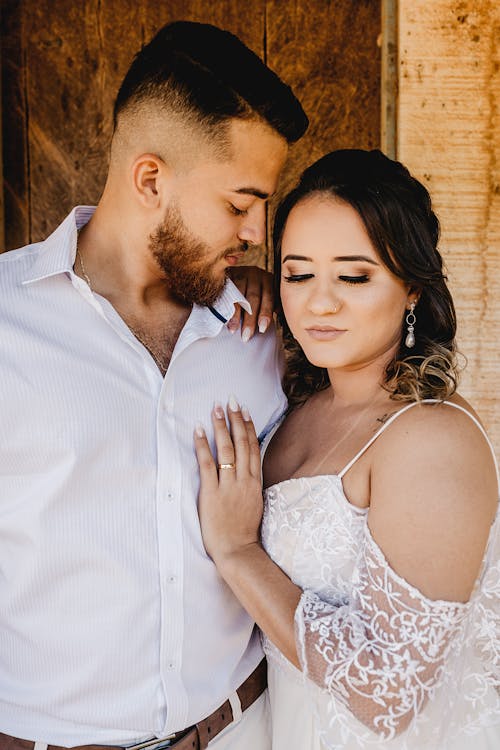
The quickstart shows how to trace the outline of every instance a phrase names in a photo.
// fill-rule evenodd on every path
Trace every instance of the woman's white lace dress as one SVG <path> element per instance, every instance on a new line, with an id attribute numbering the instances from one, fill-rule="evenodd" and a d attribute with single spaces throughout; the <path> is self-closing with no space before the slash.
<path id="1" fill-rule="evenodd" d="M 492 528 L 482 572 L 468 604 L 429 600 L 395 573 L 368 531 L 367 511 L 351 505 L 343 493 L 342 478 L 357 459 L 391 422 L 414 404 L 409 404 L 392 417 L 340 474 L 291 479 L 272 486 L 265 491 L 265 511 L 262 530 L 263 544 L 269 555 L 304 592 L 296 612 L 296 636 L 303 672 L 298 672 L 268 640 L 263 638 L 269 666 L 269 688 L 273 721 L 273 750 L 353 750 L 357 748 L 385 748 L 392 750 L 500 750 L 500 602 L 499 519 Z"/>

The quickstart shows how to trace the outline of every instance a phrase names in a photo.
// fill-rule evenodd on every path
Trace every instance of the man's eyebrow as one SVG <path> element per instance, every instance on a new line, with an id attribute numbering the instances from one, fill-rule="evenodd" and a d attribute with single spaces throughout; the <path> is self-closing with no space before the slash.
<path id="1" fill-rule="evenodd" d="M 256 188 L 252 187 L 243 187 L 232 191 L 239 194 L 251 195 L 263 200 L 267 200 L 270 196 L 269 194 L 262 191 Z"/>

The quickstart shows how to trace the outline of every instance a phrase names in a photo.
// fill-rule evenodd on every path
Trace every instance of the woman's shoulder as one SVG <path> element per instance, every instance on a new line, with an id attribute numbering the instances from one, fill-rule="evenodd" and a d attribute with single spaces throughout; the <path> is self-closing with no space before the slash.
<path id="1" fill-rule="evenodd" d="M 471 457 L 471 452 L 478 452 L 486 458 L 492 458 L 492 450 L 479 416 L 468 402 L 458 394 L 454 394 L 448 401 L 426 401 L 409 404 L 395 409 L 392 422 L 380 437 L 379 446 L 389 446 L 398 453 L 411 449 L 415 458 L 421 453 L 427 454 L 431 450 L 436 456 L 445 455 L 449 457 L 451 452 L 454 457 L 453 462 Z"/>
<path id="2" fill-rule="evenodd" d="M 482 504 L 488 516 L 498 499 L 498 486 L 496 462 L 492 446 L 476 413 L 469 403 L 457 393 L 447 402 L 416 404 L 398 414 L 376 442 L 371 465 L 372 486 L 384 490 L 390 488 L 400 499 L 403 493 L 410 502 L 425 495 L 432 498 L 438 492 L 444 500 L 448 495 L 449 506 L 457 508 L 461 503 L 468 504 L 473 497 L 478 506 Z"/>
<path id="3" fill-rule="evenodd" d="M 475 580 L 498 505 L 498 486 L 494 459 L 491 448 L 474 411 L 462 397 L 454 396 L 449 403 L 417 404 L 400 413 L 377 440 L 371 466 L 370 529 L 398 572 L 409 580 L 429 597 L 466 601 Z"/>

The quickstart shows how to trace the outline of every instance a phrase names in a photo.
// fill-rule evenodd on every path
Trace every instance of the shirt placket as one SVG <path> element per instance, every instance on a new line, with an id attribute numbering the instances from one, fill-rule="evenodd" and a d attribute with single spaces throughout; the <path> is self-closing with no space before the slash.
<path id="1" fill-rule="evenodd" d="M 186 719 L 189 708 L 189 700 L 181 673 L 184 644 L 184 624 L 186 615 L 183 604 L 184 559 L 182 517 L 182 483 L 183 461 L 176 433 L 176 418 L 177 414 L 175 398 L 178 377 L 182 377 L 179 362 L 184 351 L 202 337 L 217 335 L 223 324 L 205 310 L 194 310 L 178 338 L 160 393 L 157 417 L 157 439 L 158 461 L 157 498 L 158 539 L 161 603 L 161 637 L 160 658 L 162 679 L 167 700 L 167 717 L 161 733 L 165 735 L 186 725 Z"/>
<path id="2" fill-rule="evenodd" d="M 182 659 L 184 635 L 183 579 L 184 573 L 184 558 L 181 502 L 182 494 L 182 458 L 176 436 L 175 397 L 175 370 L 172 361 L 161 388 L 157 411 L 157 470 L 156 509 L 158 538 L 160 605 L 160 672 L 167 702 L 167 714 L 163 728 L 164 734 L 184 726 L 188 710 L 188 699 L 182 676 Z"/>

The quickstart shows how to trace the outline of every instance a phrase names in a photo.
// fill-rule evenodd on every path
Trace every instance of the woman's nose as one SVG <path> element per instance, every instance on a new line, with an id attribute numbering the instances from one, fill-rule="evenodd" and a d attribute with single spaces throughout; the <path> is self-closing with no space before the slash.
<path id="1" fill-rule="evenodd" d="M 309 300 L 309 309 L 313 314 L 322 316 L 337 313 L 341 306 L 341 302 L 330 285 L 327 287 L 320 286 L 313 290 L 312 291 Z"/>

